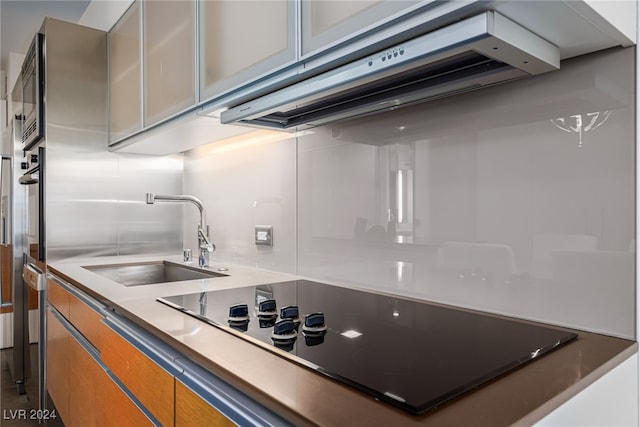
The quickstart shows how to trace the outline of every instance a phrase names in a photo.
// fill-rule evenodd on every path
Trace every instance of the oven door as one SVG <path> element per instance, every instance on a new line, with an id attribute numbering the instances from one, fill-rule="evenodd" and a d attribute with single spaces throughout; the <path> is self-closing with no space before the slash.
<path id="1" fill-rule="evenodd" d="M 26 223 L 24 239 L 24 247 L 26 258 L 25 264 L 31 262 L 43 268 L 45 264 L 46 255 L 44 199 L 45 155 L 45 147 L 38 147 L 37 154 L 27 153 L 28 165 L 28 170 L 19 178 L 19 182 L 27 187 L 26 212 Z"/>

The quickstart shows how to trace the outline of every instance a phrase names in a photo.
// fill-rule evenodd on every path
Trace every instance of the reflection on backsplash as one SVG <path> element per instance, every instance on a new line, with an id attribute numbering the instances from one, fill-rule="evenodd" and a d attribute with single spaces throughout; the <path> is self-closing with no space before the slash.
<path id="1" fill-rule="evenodd" d="M 592 131 L 604 124 L 611 115 L 611 111 L 605 111 L 601 112 L 597 111 L 588 113 L 583 116 L 582 114 L 576 114 L 565 117 L 561 117 L 550 120 L 555 126 L 564 131 L 570 133 L 577 133 L 578 137 L 578 148 L 581 148 L 583 144 L 582 138 L 584 133 Z"/>
<path id="2" fill-rule="evenodd" d="M 328 126 L 298 139 L 298 273 L 304 276 L 401 293 L 422 298 L 629 337 L 634 337 L 634 164 L 633 49 L 616 49 L 564 62 L 560 71 L 486 90 Z"/>

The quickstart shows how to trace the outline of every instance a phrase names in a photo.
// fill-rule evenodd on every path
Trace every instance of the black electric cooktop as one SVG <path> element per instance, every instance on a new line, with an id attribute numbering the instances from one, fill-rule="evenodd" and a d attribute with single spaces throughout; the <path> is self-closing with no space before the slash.
<path id="1" fill-rule="evenodd" d="M 303 280 L 159 298 L 159 301 L 276 353 L 414 414 L 420 414 L 551 351 L 576 338 L 576 334 L 542 325 L 526 323 L 476 312 Z"/>

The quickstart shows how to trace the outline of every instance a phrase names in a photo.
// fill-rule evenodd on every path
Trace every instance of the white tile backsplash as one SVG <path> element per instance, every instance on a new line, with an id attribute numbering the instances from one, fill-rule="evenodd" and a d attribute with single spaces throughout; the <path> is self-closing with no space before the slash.
<path id="1" fill-rule="evenodd" d="M 218 246 L 214 258 L 335 282 L 364 287 L 631 338 L 634 334 L 635 242 L 634 49 L 614 49 L 563 62 L 561 70 L 475 92 L 315 129 L 299 137 L 216 152 L 213 145 L 185 153 L 185 193 L 202 198 L 208 210 L 213 240 Z M 274 226 L 274 248 L 255 248 L 252 231 L 255 224 Z M 185 214 L 185 241 L 195 248 L 195 218 Z M 582 147 L 579 133 L 558 128 L 551 120 L 564 117 L 565 128 L 576 127 L 576 115 L 582 115 Z M 592 113 L 610 111 L 608 120 L 596 128 Z"/>

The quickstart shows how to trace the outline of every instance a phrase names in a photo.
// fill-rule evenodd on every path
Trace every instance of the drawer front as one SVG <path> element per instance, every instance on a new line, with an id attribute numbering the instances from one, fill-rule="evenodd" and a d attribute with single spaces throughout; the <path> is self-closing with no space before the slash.
<path id="1" fill-rule="evenodd" d="M 160 423 L 166 426 L 174 424 L 174 377 L 167 372 L 120 336 L 107 327 L 103 327 L 101 341 L 101 359 L 111 371 Z"/>
<path id="2" fill-rule="evenodd" d="M 48 278 L 47 297 L 50 304 L 54 306 L 59 313 L 63 315 L 67 319 L 69 319 L 69 309 L 71 294 L 66 290 L 54 281 Z"/>
<path id="3" fill-rule="evenodd" d="M 220 427 L 235 426 L 232 422 L 179 381 L 176 381 L 176 427 L 182 426 L 189 427 Z"/>
<path id="4" fill-rule="evenodd" d="M 53 312 L 47 309 L 47 330 L 46 341 L 47 345 L 46 362 L 46 377 L 47 389 L 56 407 L 59 416 L 67 423 L 69 419 L 69 344 L 72 340 L 69 333 L 56 317 L 51 313 Z"/>
<path id="5" fill-rule="evenodd" d="M 70 340 L 69 352 L 70 374 L 70 380 L 73 385 L 69 392 L 70 419 L 69 426 L 143 426 L 152 425 L 151 421 L 135 405 L 113 381 L 104 370 L 76 340 Z"/>
<path id="6" fill-rule="evenodd" d="M 99 349 L 100 347 L 101 330 L 104 326 L 101 321 L 102 317 L 100 314 L 62 286 L 53 280 L 48 279 L 48 302 L 55 307 L 57 311 L 61 314 L 94 346 Z"/>
<path id="7" fill-rule="evenodd" d="M 73 295 L 69 293 L 69 320 L 80 333 L 93 345 L 100 350 L 101 346 L 102 328 L 106 328 L 101 321 L 102 317 L 101 315 L 79 299 Z"/>

